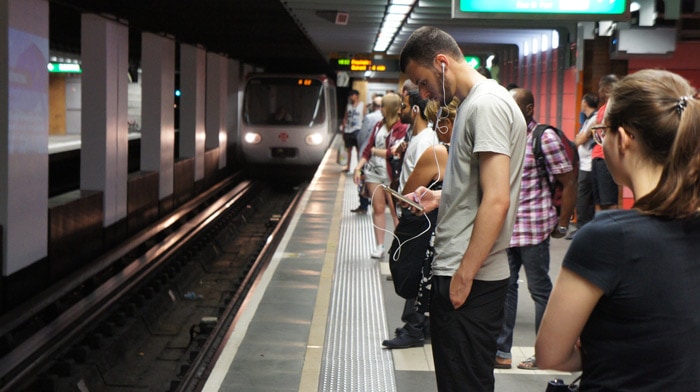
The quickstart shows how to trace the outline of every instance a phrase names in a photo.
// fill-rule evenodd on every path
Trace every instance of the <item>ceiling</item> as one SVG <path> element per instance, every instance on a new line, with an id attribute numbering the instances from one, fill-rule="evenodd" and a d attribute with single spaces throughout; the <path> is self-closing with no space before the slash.
<path id="1" fill-rule="evenodd" d="M 79 53 L 80 31 L 80 12 L 94 12 L 126 22 L 130 27 L 130 57 L 136 62 L 140 56 L 140 31 L 167 34 L 179 42 L 200 45 L 207 49 L 273 72 L 301 72 L 334 74 L 335 70 L 329 64 L 328 59 L 337 56 L 370 56 L 389 0 L 146 0 L 50 0 L 50 42 L 53 50 Z M 413 30 L 424 25 L 437 26 L 452 34 L 463 47 L 472 45 L 477 47 L 518 44 L 555 28 L 563 32 L 575 30 L 575 22 L 525 19 L 513 20 L 471 19 L 451 19 L 451 0 L 418 0 L 402 29 L 383 57 L 397 56 L 403 44 Z M 695 0 L 676 0 L 683 3 L 683 20 L 678 22 L 688 39 L 700 39 L 699 12 L 693 10 Z M 348 13 L 347 24 L 335 24 L 336 12 Z M 663 1 L 659 0 L 663 11 Z"/>

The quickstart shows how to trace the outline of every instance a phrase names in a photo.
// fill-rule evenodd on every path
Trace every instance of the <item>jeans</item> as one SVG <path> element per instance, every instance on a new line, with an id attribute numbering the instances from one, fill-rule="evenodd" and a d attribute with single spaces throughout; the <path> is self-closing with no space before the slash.
<path id="1" fill-rule="evenodd" d="M 549 275 L 549 264 L 550 260 L 549 249 L 549 237 L 538 245 L 508 248 L 507 251 L 511 274 L 504 306 L 504 323 L 497 341 L 497 356 L 503 358 L 511 358 L 513 335 L 517 311 L 518 295 L 518 282 L 520 267 L 524 266 L 528 285 L 528 289 L 535 304 L 535 332 L 537 332 L 552 289 L 552 284 Z"/>

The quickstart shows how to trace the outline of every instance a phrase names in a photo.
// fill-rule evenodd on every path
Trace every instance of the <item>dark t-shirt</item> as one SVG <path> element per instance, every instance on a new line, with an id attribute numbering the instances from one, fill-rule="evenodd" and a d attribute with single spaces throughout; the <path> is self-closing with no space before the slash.
<path id="1" fill-rule="evenodd" d="M 582 391 L 700 391 L 700 220 L 671 220 L 644 215 L 635 210 L 623 211 L 598 212 L 595 219 L 578 232 L 565 257 L 563 265 L 603 290 L 604 294 L 594 309 L 581 334 L 583 361 Z"/>

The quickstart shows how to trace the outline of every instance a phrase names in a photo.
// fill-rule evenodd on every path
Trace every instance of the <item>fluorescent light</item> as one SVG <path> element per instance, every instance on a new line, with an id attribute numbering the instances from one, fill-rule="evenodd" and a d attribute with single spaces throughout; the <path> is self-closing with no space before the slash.
<path id="1" fill-rule="evenodd" d="M 389 29 L 393 29 L 394 31 L 398 31 L 398 28 L 402 25 L 402 21 L 393 21 L 385 20 L 383 24 L 382 25 L 382 30 Z"/>
<path id="2" fill-rule="evenodd" d="M 410 11 L 412 7 L 407 5 L 390 5 L 388 8 L 387 13 L 390 14 L 400 14 L 407 15 Z"/>
<path id="3" fill-rule="evenodd" d="M 541 50 L 542 52 L 546 52 L 549 48 L 549 39 L 547 35 L 546 34 L 542 34 L 541 43 Z"/>
<path id="4" fill-rule="evenodd" d="M 390 0 L 382 21 L 381 27 L 376 40 L 373 51 L 376 52 L 385 52 L 391 43 L 394 42 L 395 38 L 398 33 L 407 22 L 408 16 L 418 0 Z"/>
<path id="5" fill-rule="evenodd" d="M 387 14 L 384 19 L 384 23 L 386 23 L 388 21 L 392 21 L 403 22 L 405 19 L 405 15 L 401 14 Z"/>

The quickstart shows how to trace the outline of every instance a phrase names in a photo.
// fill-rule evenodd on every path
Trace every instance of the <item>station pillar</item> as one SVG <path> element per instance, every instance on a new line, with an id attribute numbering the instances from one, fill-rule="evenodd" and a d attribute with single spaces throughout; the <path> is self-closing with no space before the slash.
<path id="1" fill-rule="evenodd" d="M 173 195 L 175 130 L 174 123 L 175 63 L 175 42 L 168 38 L 150 33 L 142 33 L 142 55 L 141 59 L 142 73 L 142 106 L 141 171 L 154 171 L 159 173 L 159 201 Z"/>
<path id="2" fill-rule="evenodd" d="M 226 166 L 226 153 L 227 137 L 226 126 L 227 94 L 227 78 L 228 74 L 227 61 L 224 56 L 214 53 L 208 52 L 207 57 L 206 90 L 206 143 L 205 141 L 206 150 L 219 148 L 219 161 L 218 168 L 221 169 Z"/>
<path id="3" fill-rule="evenodd" d="M 104 226 L 107 227 L 125 218 L 127 213 L 128 139 L 127 97 L 128 93 L 128 26 L 109 20 L 94 14 L 82 14 L 81 19 L 81 59 L 82 63 L 81 122 L 81 151 L 80 184 L 81 190 L 103 191 Z"/>
<path id="4" fill-rule="evenodd" d="M 47 256 L 48 247 L 48 171 L 49 96 L 48 91 L 49 8 L 48 2 L 41 0 L 0 0 L 0 85 L 4 89 L 0 94 L 0 222 L 2 237 L 2 275 L 8 276 Z"/>
<path id="5" fill-rule="evenodd" d="M 205 137 L 205 101 L 206 87 L 205 83 L 206 67 L 206 54 L 204 50 L 190 45 L 182 44 L 180 48 L 180 121 L 180 140 L 179 149 L 181 158 L 194 158 L 194 182 L 203 180 L 205 172 L 204 167 Z"/>

